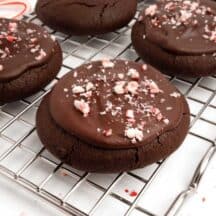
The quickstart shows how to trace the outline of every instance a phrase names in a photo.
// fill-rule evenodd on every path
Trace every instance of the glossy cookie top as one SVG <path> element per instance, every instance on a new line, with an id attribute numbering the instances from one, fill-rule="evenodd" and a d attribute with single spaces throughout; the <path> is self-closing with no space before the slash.
<path id="1" fill-rule="evenodd" d="M 160 0 L 155 5 L 151 5 L 142 12 L 140 17 L 139 22 L 143 23 L 145 27 L 145 35 L 143 35 L 143 38 L 148 40 L 157 45 L 167 50 L 175 53 L 184 55 L 185 54 L 197 55 L 203 54 L 212 53 L 216 52 L 216 2 L 209 0 Z"/>
<path id="2" fill-rule="evenodd" d="M 55 45 L 55 39 L 47 33 L 47 31 L 41 27 L 34 24 L 21 21 L 0 18 L 0 82 L 6 82 L 14 79 L 18 77 L 22 74 L 28 69 L 34 67 L 40 66 L 47 62 L 52 55 L 53 50 Z"/>
<path id="3" fill-rule="evenodd" d="M 74 4 L 86 6 L 93 6 L 109 4 L 110 6 L 110 4 L 114 4 L 118 2 L 119 1 L 121 0 L 60 0 L 62 1 L 56 0 L 44 0 L 39 3 L 45 6 L 48 6 L 49 4 L 56 5 L 70 4 Z"/>
<path id="4" fill-rule="evenodd" d="M 69 133 L 78 137 L 82 140 L 93 145 L 105 148 L 132 148 L 146 144 L 151 141 L 164 132 L 174 129 L 179 123 L 182 117 L 183 109 L 183 105 L 182 95 L 168 81 L 163 75 L 150 66 L 140 64 L 121 60 L 111 61 L 106 60 L 104 61 L 99 61 L 84 65 L 78 68 L 74 71 L 64 76 L 55 87 L 51 94 L 49 106 L 51 116 L 58 125 Z"/>

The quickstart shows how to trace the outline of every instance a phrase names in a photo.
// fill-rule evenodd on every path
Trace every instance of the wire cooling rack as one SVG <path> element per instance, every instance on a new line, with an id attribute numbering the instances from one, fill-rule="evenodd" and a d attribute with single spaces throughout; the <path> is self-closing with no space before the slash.
<path id="1" fill-rule="evenodd" d="M 87 173 L 76 170 L 62 163 L 43 148 L 37 135 L 35 127 L 35 115 L 40 101 L 60 78 L 69 71 L 85 62 L 105 58 L 119 58 L 137 61 L 141 61 L 132 47 L 130 37 L 131 27 L 135 22 L 139 12 L 145 5 L 152 2 L 142 1 L 138 6 L 136 17 L 129 25 L 115 32 L 95 37 L 81 37 L 71 36 L 56 32 L 45 26 L 50 33 L 54 34 L 60 43 L 64 53 L 63 65 L 60 72 L 54 81 L 36 94 L 32 96 L 10 104 L 5 104 L 0 107 L 0 172 L 9 177 L 21 185 L 60 208 L 64 211 L 73 215 L 114 216 L 128 215 L 133 216 L 144 216 L 175 215 L 175 211 L 180 207 L 185 196 L 192 188 L 195 190 L 212 154 L 215 150 L 216 133 L 216 76 L 195 79 L 178 77 L 169 77 L 170 81 L 186 96 L 191 110 L 191 126 L 189 134 L 180 149 L 164 161 L 160 161 L 145 168 L 132 171 L 127 173 L 111 174 L 99 174 Z M 42 25 L 34 13 L 24 18 L 25 20 Z"/>

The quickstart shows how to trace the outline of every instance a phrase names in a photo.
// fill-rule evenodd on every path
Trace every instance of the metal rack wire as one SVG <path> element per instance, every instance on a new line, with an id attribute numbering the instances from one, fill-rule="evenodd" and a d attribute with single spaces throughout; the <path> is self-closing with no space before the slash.
<path id="1" fill-rule="evenodd" d="M 62 163 L 43 148 L 37 136 L 35 126 L 35 114 L 40 101 L 49 91 L 56 82 L 67 72 L 85 62 L 103 58 L 120 58 L 138 61 L 141 61 L 133 49 L 130 39 L 130 35 L 131 27 L 135 21 L 135 18 L 129 25 L 118 31 L 95 37 L 78 37 L 66 35 L 52 30 L 45 26 L 50 33 L 54 34 L 60 43 L 64 53 L 64 59 L 62 69 L 54 81 L 35 95 L 26 99 L 9 104 L 5 104 L 0 107 L 0 172 L 9 177 L 19 184 L 27 188 L 52 204 L 57 206 L 66 212 L 77 215 L 110 215 L 107 209 L 112 208 L 112 215 L 144 215 L 175 215 L 177 210 L 181 205 L 187 193 L 191 188 L 195 189 L 208 164 L 210 158 L 215 151 L 216 137 L 215 133 L 216 129 L 216 81 L 216 76 L 197 79 L 184 78 L 180 77 L 169 77 L 171 82 L 179 88 L 181 92 L 185 94 L 191 109 L 191 128 L 189 134 L 180 150 L 176 153 L 167 159 L 154 164 L 145 168 L 125 173 L 105 175 L 87 173 L 76 170 Z M 34 13 L 24 19 L 43 26 Z M 128 195 L 123 189 L 127 187 L 130 190 L 136 190 L 137 196 L 133 197 Z M 145 5 L 152 2 L 143 1 L 139 3 L 137 14 Z M 179 173 L 171 172 L 176 168 L 171 165 L 172 164 L 179 168 Z M 158 204 L 158 191 L 162 200 L 162 205 Z M 177 181 L 174 176 L 181 175 L 181 182 Z M 172 185 L 163 185 L 165 181 L 172 182 Z M 167 186 L 172 188 L 165 193 L 165 190 Z M 190 184 L 194 172 L 195 176 L 193 182 Z M 187 156 L 191 157 L 193 161 L 187 160 Z M 183 156 L 186 164 L 188 165 L 184 167 Z M 176 197 L 181 194 L 175 202 Z M 178 190 L 174 191 L 177 186 Z"/>

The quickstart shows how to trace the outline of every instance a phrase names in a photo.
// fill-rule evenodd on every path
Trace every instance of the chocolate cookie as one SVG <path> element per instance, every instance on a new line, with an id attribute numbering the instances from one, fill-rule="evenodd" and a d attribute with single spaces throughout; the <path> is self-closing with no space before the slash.
<path id="1" fill-rule="evenodd" d="M 166 157 L 179 147 L 187 134 L 189 122 L 189 110 L 186 102 L 183 96 L 165 79 L 163 75 L 150 66 L 126 61 L 119 60 L 115 61 L 99 61 L 90 63 L 82 66 L 64 76 L 54 88 L 52 92 L 42 101 L 37 114 L 37 129 L 40 139 L 47 149 L 64 162 L 78 169 L 95 172 L 116 172 L 129 170 L 141 167 L 159 160 Z"/>
<path id="2" fill-rule="evenodd" d="M 38 0 L 36 8 L 36 12 L 39 18 L 46 24 L 56 30 L 65 32 L 70 34 L 83 35 L 89 35 L 101 34 L 113 31 L 126 25 L 133 17 L 136 11 L 137 1 L 135 0 L 60 0 Z"/>
<path id="3" fill-rule="evenodd" d="M 142 12 L 132 31 L 132 41 L 135 48 L 139 55 L 147 62 L 161 70 L 161 71 L 170 75 L 182 75 L 194 77 L 206 76 L 211 75 L 216 73 L 216 3 L 209 0 L 202 0 L 198 1 L 184 0 L 160 0 L 155 4 L 148 7 Z"/>
<path id="4" fill-rule="evenodd" d="M 0 24 L 1 28 L 0 37 L 0 102 L 2 103 L 14 101 L 28 96 L 38 91 L 42 87 L 46 85 L 53 79 L 60 69 L 62 60 L 62 53 L 60 47 L 54 37 L 50 36 L 44 29 L 34 24 L 21 21 L 0 18 Z"/>

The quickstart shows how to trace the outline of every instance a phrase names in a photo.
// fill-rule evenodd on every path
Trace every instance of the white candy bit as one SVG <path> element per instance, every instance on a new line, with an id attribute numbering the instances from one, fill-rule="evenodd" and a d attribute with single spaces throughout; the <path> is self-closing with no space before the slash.
<path id="1" fill-rule="evenodd" d="M 73 77 L 76 78 L 78 74 L 76 70 L 73 74 Z"/>
<path id="2" fill-rule="evenodd" d="M 125 81 L 120 81 L 116 82 L 116 84 L 113 89 L 116 94 L 124 94 L 125 93 L 124 84 L 125 86 Z"/>
<path id="3" fill-rule="evenodd" d="M 125 78 L 124 77 L 124 75 L 125 74 L 122 73 L 118 74 L 118 78 L 121 79 Z"/>
<path id="4" fill-rule="evenodd" d="M 94 84 L 92 82 L 88 82 L 86 85 L 86 91 L 88 91 L 94 88 Z"/>
<path id="5" fill-rule="evenodd" d="M 68 92 L 69 91 L 68 88 L 64 88 L 64 92 Z"/>
<path id="6" fill-rule="evenodd" d="M 126 117 L 129 118 L 134 119 L 134 111 L 132 110 L 127 110 L 126 113 Z"/>
<path id="7" fill-rule="evenodd" d="M 170 94 L 171 97 L 175 97 L 176 98 L 181 97 L 181 94 L 177 92 L 174 92 Z"/>
<path id="8" fill-rule="evenodd" d="M 163 122 L 168 125 L 170 121 L 168 119 L 164 119 Z"/>
<path id="9" fill-rule="evenodd" d="M 147 70 L 147 64 L 143 64 L 142 67 L 142 68 L 144 71 Z"/>
<path id="10" fill-rule="evenodd" d="M 90 111 L 90 107 L 88 103 L 83 100 L 75 100 L 74 103 L 75 108 L 81 112 L 83 113 L 84 117 L 87 117 Z"/>
<path id="11" fill-rule="evenodd" d="M 114 67 L 114 63 L 112 61 L 108 60 L 103 60 L 102 63 L 103 67 L 106 68 L 113 68 Z"/>
<path id="12" fill-rule="evenodd" d="M 38 44 L 37 46 L 31 49 L 30 51 L 31 53 L 35 53 L 39 51 L 40 47 Z"/>
<path id="13" fill-rule="evenodd" d="M 132 139 L 135 139 L 139 141 L 142 141 L 143 139 L 143 132 L 137 128 L 128 128 L 130 129 L 126 129 L 125 132 L 125 136 L 128 137 L 128 138 L 133 140 L 133 142 L 135 141 Z"/>
<path id="14" fill-rule="evenodd" d="M 91 64 L 87 66 L 88 71 L 89 70 L 94 66 Z"/>
<path id="15" fill-rule="evenodd" d="M 182 10 L 180 10 L 180 14 L 181 14 L 180 18 L 179 18 L 181 22 L 185 22 L 190 18 L 192 17 L 192 13 L 188 11 Z"/>
<path id="16" fill-rule="evenodd" d="M 4 68 L 3 65 L 0 65 L 0 70 L 1 72 Z"/>
<path id="17" fill-rule="evenodd" d="M 43 59 L 45 56 L 46 58 L 46 54 L 47 55 L 43 49 L 40 49 L 39 54 L 37 57 L 34 58 L 38 61 L 39 61 Z"/>
<path id="18" fill-rule="evenodd" d="M 35 30 L 29 28 L 29 29 L 26 30 L 27 34 L 31 34 L 35 32 Z"/>
<path id="19" fill-rule="evenodd" d="M 166 107 L 166 110 L 169 111 L 173 109 L 172 107 Z"/>
<path id="20" fill-rule="evenodd" d="M 163 98 L 161 98 L 160 101 L 160 103 L 164 103 L 166 100 Z"/>
<path id="21" fill-rule="evenodd" d="M 17 32 L 17 27 L 18 27 L 17 23 L 13 22 L 10 22 L 9 25 L 9 30 L 12 32 Z"/>
<path id="22" fill-rule="evenodd" d="M 73 86 L 72 92 L 75 94 L 79 94 L 85 92 L 85 89 L 81 86 L 75 86 L 74 88 Z"/>
<path id="23" fill-rule="evenodd" d="M 56 37 L 53 35 L 51 35 L 51 39 L 54 41 L 56 41 Z"/>
<path id="24" fill-rule="evenodd" d="M 145 11 L 145 15 L 148 16 L 154 16 L 156 13 L 158 7 L 156 6 L 158 5 L 150 5 Z"/>
<path id="25" fill-rule="evenodd" d="M 132 69 L 129 69 L 128 73 L 126 74 L 133 79 L 139 79 L 140 75 L 138 71 L 134 69 L 130 68 Z"/>
<path id="26" fill-rule="evenodd" d="M 103 132 L 104 136 L 108 137 L 112 135 L 112 129 L 107 129 L 109 130 L 104 130 Z"/>
<path id="27" fill-rule="evenodd" d="M 82 93 L 81 96 L 83 96 L 87 98 L 90 98 L 92 95 L 92 91 L 87 91 L 86 93 Z"/>
<path id="28" fill-rule="evenodd" d="M 162 92 L 161 91 L 158 86 L 153 80 L 150 84 L 150 93 L 155 94 Z"/>
<path id="29" fill-rule="evenodd" d="M 139 83 L 135 81 L 130 81 L 127 86 L 126 88 L 128 92 L 130 92 L 132 94 L 136 94 L 139 86 Z"/>
<path id="30" fill-rule="evenodd" d="M 33 43 L 35 43 L 39 40 L 36 38 L 32 38 L 29 40 Z"/>
<path id="31" fill-rule="evenodd" d="M 164 8 L 166 9 L 164 10 L 169 10 L 173 7 L 174 3 L 172 2 L 170 2 L 166 4 Z"/>

